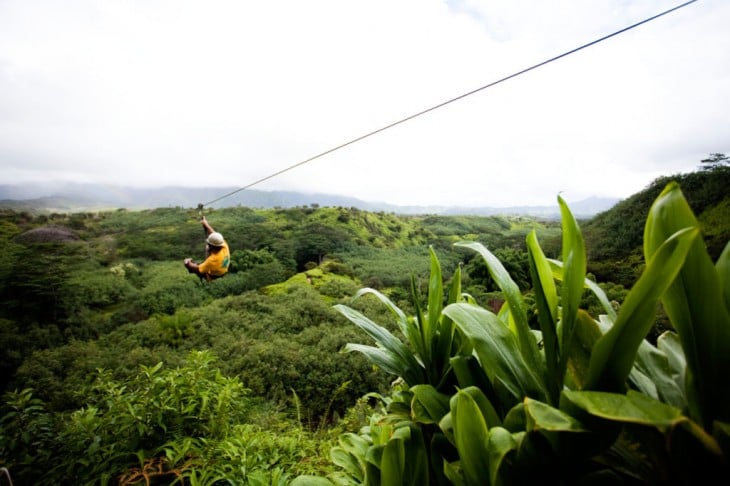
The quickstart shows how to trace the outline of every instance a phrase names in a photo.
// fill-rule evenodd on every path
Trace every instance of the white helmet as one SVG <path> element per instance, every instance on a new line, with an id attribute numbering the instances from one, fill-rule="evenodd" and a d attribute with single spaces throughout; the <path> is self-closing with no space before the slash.
<path id="1" fill-rule="evenodd" d="M 208 235 L 208 236 L 206 240 L 206 243 L 212 246 L 214 246 L 218 247 L 223 246 L 224 242 L 223 236 L 219 233 L 217 232 L 213 232 Z"/>

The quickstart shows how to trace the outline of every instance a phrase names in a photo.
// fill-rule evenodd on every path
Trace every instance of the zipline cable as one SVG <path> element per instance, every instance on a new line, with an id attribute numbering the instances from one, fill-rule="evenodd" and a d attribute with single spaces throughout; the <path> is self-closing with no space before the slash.
<path id="1" fill-rule="evenodd" d="M 384 131 L 462 99 L 543 66 L 630 30 L 696 2 L 697 0 L 691 0 L 660 13 L 595 40 L 531 66 L 480 87 L 396 121 L 315 155 L 237 189 L 204 204 L 200 204 L 198 208 L 202 211 L 202 206 L 207 206 L 291 170 L 343 148 Z"/>

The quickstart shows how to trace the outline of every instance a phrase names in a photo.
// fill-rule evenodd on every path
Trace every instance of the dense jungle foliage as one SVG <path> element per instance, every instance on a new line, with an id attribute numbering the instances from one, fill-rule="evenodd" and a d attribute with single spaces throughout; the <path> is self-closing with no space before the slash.
<path id="1" fill-rule="evenodd" d="M 560 259 L 563 246 L 561 222 L 521 217 L 409 216 L 316 206 L 282 209 L 224 208 L 205 212 L 210 223 L 228 239 L 232 253 L 231 273 L 208 284 L 187 273 L 182 264 L 184 257 L 202 258 L 203 233 L 197 211 L 185 208 L 64 214 L 0 213 L 0 335 L 4 350 L 0 366 L 3 396 L 0 418 L 0 467 L 7 467 L 17 484 L 223 484 L 285 484 L 297 476 L 324 476 L 337 470 L 328 458 L 341 433 L 355 431 L 371 419 L 376 403 L 367 394 L 389 394 L 397 378 L 359 353 L 341 353 L 349 343 L 362 342 L 362 334 L 337 307 L 346 305 L 377 322 L 389 322 L 394 307 L 413 314 L 433 303 L 425 297 L 433 283 L 432 253 L 438 255 L 439 277 L 447 281 L 458 275 L 462 292 L 485 309 L 498 313 L 506 298 L 500 280 L 464 242 L 484 245 L 501 263 L 523 296 L 528 326 L 539 329 L 539 301 L 534 294 L 527 240 L 534 233 L 546 258 Z M 590 221 L 582 222 L 590 271 L 610 301 L 619 306 L 643 270 L 642 229 L 651 205 L 670 178 L 666 178 Z M 722 160 L 697 172 L 677 177 L 702 227 L 702 235 L 714 262 L 730 237 L 729 169 Z M 603 302 L 587 291 L 580 296 L 580 306 L 594 316 L 602 312 Z M 385 297 L 392 307 L 377 299 L 350 299 L 364 286 Z M 397 322 L 384 327 L 400 336 Z"/>

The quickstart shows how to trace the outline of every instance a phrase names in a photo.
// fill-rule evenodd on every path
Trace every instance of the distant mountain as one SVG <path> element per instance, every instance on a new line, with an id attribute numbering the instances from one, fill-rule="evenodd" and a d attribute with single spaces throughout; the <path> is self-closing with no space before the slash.
<path id="1" fill-rule="evenodd" d="M 305 193 L 289 191 L 262 191 L 249 189 L 235 193 L 240 188 L 230 187 L 190 188 L 182 187 L 165 187 L 149 189 L 91 184 L 63 183 L 54 185 L 48 184 L 0 185 L 0 207 L 37 212 L 65 212 L 94 211 L 124 208 L 135 210 L 168 207 L 197 207 L 199 203 L 212 207 L 245 206 L 255 208 L 294 207 L 316 205 L 324 207 L 353 207 L 366 211 L 380 211 L 401 214 L 480 215 L 525 215 L 546 218 L 559 218 L 559 206 L 479 207 L 447 206 L 401 206 L 378 202 L 370 202 L 344 196 L 316 193 Z M 613 207 L 620 200 L 593 197 L 568 204 L 577 218 L 587 218 Z"/>

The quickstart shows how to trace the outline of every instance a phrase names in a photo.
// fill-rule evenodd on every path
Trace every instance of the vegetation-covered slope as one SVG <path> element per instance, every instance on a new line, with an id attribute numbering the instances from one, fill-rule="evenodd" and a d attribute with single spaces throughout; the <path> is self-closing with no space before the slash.
<path id="1" fill-rule="evenodd" d="M 628 288 L 632 286 L 640 272 L 644 225 L 651 204 L 670 180 L 679 183 L 691 208 L 697 216 L 711 258 L 717 259 L 730 236 L 730 166 L 724 154 L 714 154 L 699 171 L 658 178 L 645 189 L 618 203 L 610 210 L 600 213 L 583 224 L 590 265 L 589 270 L 601 281 L 610 281 L 621 284 Z"/>
<path id="2" fill-rule="evenodd" d="M 333 470 L 321 461 L 339 429 L 363 425 L 369 406 L 359 399 L 368 392 L 388 392 L 392 378 L 357 353 L 340 354 L 347 343 L 358 341 L 356 328 L 332 306 L 345 304 L 378 322 L 387 322 L 392 311 L 374 299 L 349 300 L 362 287 L 374 288 L 406 312 L 419 312 L 436 301 L 410 298 L 411 289 L 425 296 L 431 293 L 429 247 L 439 255 L 440 275 L 445 281 L 459 274 L 461 289 L 485 309 L 496 312 L 505 300 L 500 280 L 474 251 L 455 242 L 483 245 L 498 258 L 525 299 L 527 324 L 537 329 L 539 301 L 534 294 L 526 240 L 533 230 L 546 257 L 560 259 L 563 251 L 559 223 L 519 217 L 402 216 L 343 208 L 312 207 L 281 209 L 226 208 L 207 212 L 208 221 L 230 241 L 233 265 L 228 276 L 205 285 L 186 272 L 181 261 L 186 257 L 201 258 L 203 234 L 197 212 L 186 208 L 41 215 L 10 211 L 0 213 L 0 338 L 6 350 L 0 363 L 4 399 L 0 416 L 0 466 L 10 465 L 15 477 L 32 484 L 84 483 L 108 476 L 118 482 L 155 476 L 160 483 L 201 473 L 253 481 L 262 473 L 273 485 L 277 477 Z M 605 270 L 598 282 L 610 291 L 625 264 L 633 279 L 643 264 L 640 252 L 635 266 L 622 263 L 638 249 L 642 239 L 613 242 L 624 249 L 607 249 L 598 235 L 611 233 L 638 206 L 621 215 L 585 222 L 587 252 L 600 252 L 596 268 Z M 706 241 L 727 241 L 727 197 L 716 199 L 717 190 L 710 193 L 699 217 Z M 602 309 L 603 304 L 590 295 L 578 295 L 582 308 Z M 619 286 L 607 295 L 619 305 L 627 291 Z M 722 165 L 696 177 L 727 176 Z M 395 322 L 385 326 L 401 339 L 403 330 Z M 50 472 L 38 465 L 57 464 Z"/>

